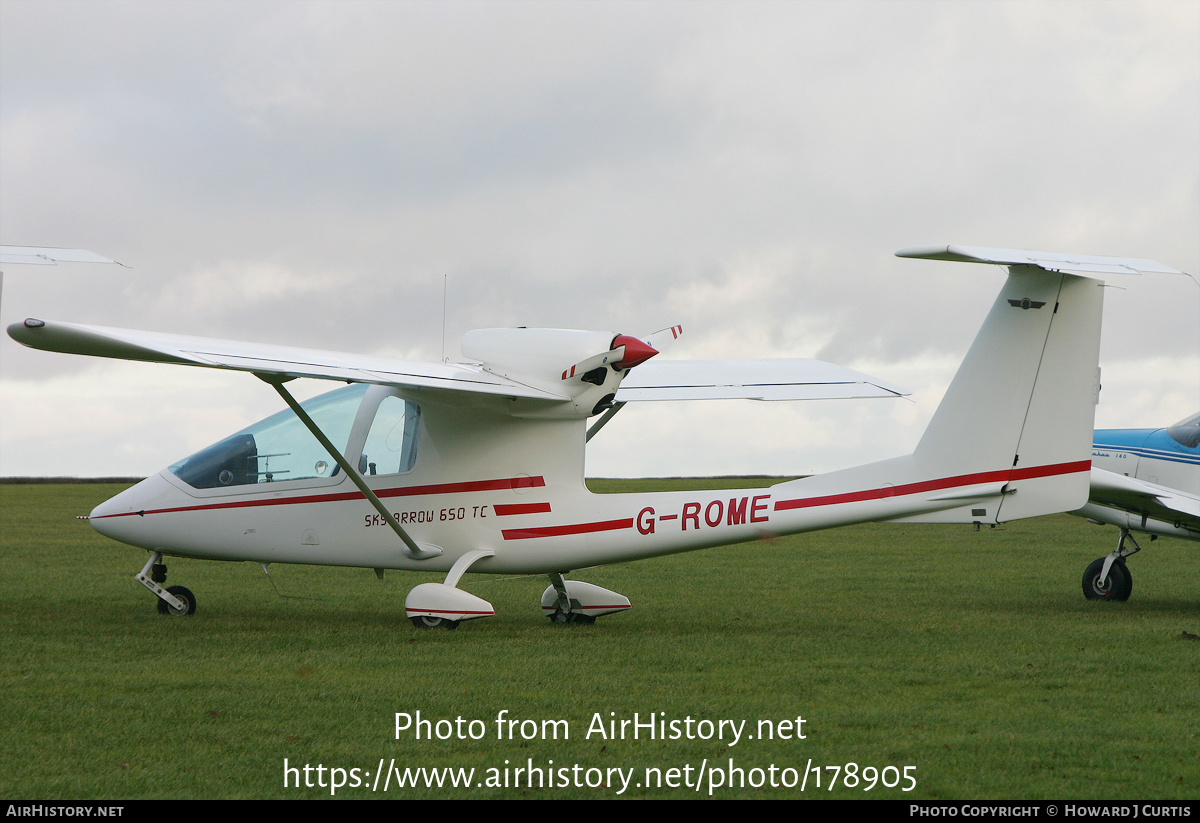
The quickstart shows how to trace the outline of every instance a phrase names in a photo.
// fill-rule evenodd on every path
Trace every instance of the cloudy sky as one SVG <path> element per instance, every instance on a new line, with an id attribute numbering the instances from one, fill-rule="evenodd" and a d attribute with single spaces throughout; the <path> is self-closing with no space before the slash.
<path id="1" fill-rule="evenodd" d="M 766 404 L 737 401 L 628 407 L 588 448 L 591 475 L 810 473 L 911 451 L 1003 279 L 1003 269 L 894 258 L 904 245 L 953 243 L 1142 257 L 1200 274 L 1200 2 L 255 2 L 84 2 L 0 0 L 0 243 L 88 248 L 131 266 L 7 266 L 1 313 L 5 326 L 26 316 L 435 360 L 442 355 L 444 286 L 446 356 L 456 357 L 459 336 L 471 328 L 519 325 L 601 329 L 640 334 L 681 322 L 687 331 L 672 357 L 820 357 L 909 387 L 913 400 Z M 275 392 L 246 374 L 97 360 L 30 351 L 0 340 L 0 475 L 143 475 L 278 409 Z M 1128 278 L 1107 291 L 1098 426 L 1162 426 L 1200 409 L 1200 284 L 1182 277 Z M 330 388 L 311 380 L 302 395 Z"/>

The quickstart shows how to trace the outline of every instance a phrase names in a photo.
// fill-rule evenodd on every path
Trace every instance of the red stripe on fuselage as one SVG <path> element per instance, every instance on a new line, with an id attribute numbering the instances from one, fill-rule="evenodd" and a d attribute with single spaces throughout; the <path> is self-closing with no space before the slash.
<path id="1" fill-rule="evenodd" d="M 502 530 L 504 540 L 511 540 L 570 535 L 633 528 L 633 518 L 606 521 L 534 528 Z"/>
<path id="2" fill-rule="evenodd" d="M 508 490 L 541 487 L 545 485 L 543 476 L 507 478 L 492 480 L 457 482 L 376 490 L 374 494 L 381 499 L 396 497 Z M 142 515 L 264 506 L 273 506 L 362 500 L 366 499 L 360 491 L 251 500 L 236 500 L 143 511 L 102 515 L 92 519 Z"/>
<path id="3" fill-rule="evenodd" d="M 552 511 L 550 502 L 543 502 L 539 503 L 505 504 L 493 504 L 492 508 L 495 515 L 500 516 L 539 513 L 549 513 Z"/>
<path id="4" fill-rule="evenodd" d="M 774 503 L 774 510 L 779 511 L 864 501 L 1002 481 L 1012 481 L 1090 471 L 1091 461 L 1069 463 L 969 474 L 889 487 L 809 498 L 781 500 Z M 512 540 L 571 535 L 631 528 L 634 520 L 628 519 L 544 527 L 502 530 L 504 540 Z M 675 520 L 678 514 L 659 516 L 660 521 Z"/>
<path id="5" fill-rule="evenodd" d="M 777 511 L 879 499 L 993 482 L 1010 481 L 1090 471 L 1091 460 L 1069 463 L 971 474 L 907 484 L 825 496 L 776 501 L 773 507 Z"/>

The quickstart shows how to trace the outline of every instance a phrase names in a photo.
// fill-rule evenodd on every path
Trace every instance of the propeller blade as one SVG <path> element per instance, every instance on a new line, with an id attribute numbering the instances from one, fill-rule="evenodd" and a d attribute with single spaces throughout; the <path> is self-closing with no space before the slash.
<path id="1" fill-rule="evenodd" d="M 683 333 L 683 329 L 682 325 L 675 325 L 668 328 L 657 331 L 647 336 L 640 338 L 643 342 L 657 350 L 660 353 L 675 342 Z"/>
<path id="2" fill-rule="evenodd" d="M 564 381 L 575 378 L 600 386 L 604 381 L 606 368 L 610 366 L 618 370 L 630 369 L 644 362 L 659 353 L 657 349 L 637 338 L 626 335 L 618 335 L 613 338 L 610 350 L 592 356 L 563 371 L 561 377 Z"/>
<path id="3" fill-rule="evenodd" d="M 600 353 L 577 363 L 562 373 L 562 381 L 577 377 L 581 379 L 596 369 L 611 365 L 615 366 L 624 355 L 624 347 Z"/>

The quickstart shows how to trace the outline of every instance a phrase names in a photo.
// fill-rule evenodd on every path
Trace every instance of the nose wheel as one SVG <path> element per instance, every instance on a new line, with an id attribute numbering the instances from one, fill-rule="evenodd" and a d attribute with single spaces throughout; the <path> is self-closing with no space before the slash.
<path id="1" fill-rule="evenodd" d="M 157 601 L 157 609 L 159 614 L 177 616 L 182 616 L 194 614 L 196 610 L 196 598 L 190 590 L 182 586 L 171 586 L 165 590 L 183 604 L 183 608 L 176 608 L 160 597 Z"/>
<path id="2" fill-rule="evenodd" d="M 157 596 L 157 609 L 160 614 L 182 616 L 194 614 L 196 610 L 196 598 L 190 590 L 181 586 L 173 586 L 165 589 L 161 584 L 166 581 L 167 567 L 162 562 L 162 554 L 154 551 L 144 567 L 134 578 Z"/>

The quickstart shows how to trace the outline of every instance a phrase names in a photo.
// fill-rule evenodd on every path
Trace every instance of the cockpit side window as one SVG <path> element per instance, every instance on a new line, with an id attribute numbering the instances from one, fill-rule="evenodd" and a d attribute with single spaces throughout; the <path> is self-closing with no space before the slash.
<path id="1" fill-rule="evenodd" d="M 376 475 L 398 474 L 410 471 L 415 465 L 420 417 L 420 409 L 416 404 L 396 396 L 386 396 L 380 404 L 367 435 L 360 460 L 360 469 L 363 474 Z"/>
<path id="2" fill-rule="evenodd" d="M 169 467 L 170 471 L 194 488 L 205 489 L 307 479 L 331 478 L 336 474 L 337 464 L 298 417 L 288 409 L 253 425 Z M 368 387 L 363 384 L 355 384 L 308 400 L 301 405 L 330 441 L 344 449 L 359 406 Z"/>
<path id="3" fill-rule="evenodd" d="M 1167 428 L 1168 435 L 1181 445 L 1188 448 L 1197 448 L 1200 444 L 1200 413 L 1194 415 Z"/>

